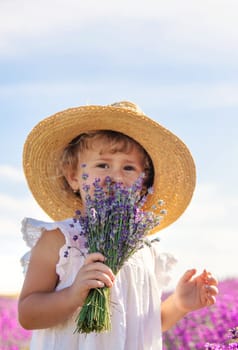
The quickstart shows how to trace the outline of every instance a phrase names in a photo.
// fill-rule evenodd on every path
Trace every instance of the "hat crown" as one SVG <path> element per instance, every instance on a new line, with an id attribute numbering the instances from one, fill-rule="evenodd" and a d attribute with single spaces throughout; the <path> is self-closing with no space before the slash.
<path id="1" fill-rule="evenodd" d="M 116 102 L 110 105 L 110 106 L 114 107 L 125 108 L 123 109 L 128 109 L 139 114 L 144 114 L 143 112 L 138 105 L 132 102 L 128 101 L 118 101 L 120 102 Z"/>

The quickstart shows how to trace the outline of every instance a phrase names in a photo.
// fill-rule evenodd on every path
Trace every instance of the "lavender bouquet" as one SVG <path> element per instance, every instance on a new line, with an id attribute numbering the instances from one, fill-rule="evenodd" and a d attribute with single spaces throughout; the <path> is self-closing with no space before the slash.
<path id="1" fill-rule="evenodd" d="M 145 235 L 160 222 L 161 216 L 164 212 L 161 209 L 161 215 L 156 215 L 152 212 L 143 212 L 142 207 L 146 199 L 145 197 L 141 198 L 141 191 L 143 183 L 143 174 L 131 187 L 125 188 L 121 183 L 113 183 L 109 177 L 106 180 L 106 189 L 100 185 L 100 179 L 95 179 L 93 184 L 94 188 L 94 196 L 90 196 L 89 191 L 90 187 L 85 183 L 84 188 L 86 192 L 86 211 L 84 216 L 77 210 L 74 222 L 79 221 L 82 228 L 82 233 L 85 237 L 88 250 L 88 253 L 99 252 L 103 254 L 106 258 L 106 263 L 116 275 L 126 260 L 140 248 L 142 247 Z M 91 289 L 85 302 L 76 320 L 76 328 L 75 332 L 84 333 L 109 331 L 111 327 L 110 312 L 110 290 L 107 286 L 103 288 Z M 87 175 L 83 174 L 85 180 Z"/>

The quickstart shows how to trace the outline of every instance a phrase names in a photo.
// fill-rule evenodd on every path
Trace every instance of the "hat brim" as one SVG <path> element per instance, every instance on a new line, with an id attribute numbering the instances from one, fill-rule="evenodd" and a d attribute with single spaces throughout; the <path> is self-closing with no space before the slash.
<path id="1" fill-rule="evenodd" d="M 23 167 L 29 187 L 34 197 L 43 210 L 54 220 L 59 221 L 74 216 L 75 210 L 80 209 L 82 205 L 81 200 L 72 193 L 62 190 L 62 179 L 58 175 L 57 166 L 63 150 L 73 138 L 84 132 L 95 130 L 113 130 L 126 134 L 141 144 L 150 156 L 153 162 L 155 174 L 153 188 L 153 194 L 148 196 L 145 210 L 155 206 L 160 199 L 164 201 L 167 212 L 157 229 L 157 231 L 169 225 L 180 217 L 190 202 L 194 190 L 196 177 L 194 161 L 186 145 L 176 136 L 168 130 L 142 113 L 129 109 L 113 106 L 82 106 L 84 107 L 71 108 L 58 113 L 43 120 L 31 131 L 24 145 L 23 160 Z M 161 208 L 153 209 L 159 213 Z"/>

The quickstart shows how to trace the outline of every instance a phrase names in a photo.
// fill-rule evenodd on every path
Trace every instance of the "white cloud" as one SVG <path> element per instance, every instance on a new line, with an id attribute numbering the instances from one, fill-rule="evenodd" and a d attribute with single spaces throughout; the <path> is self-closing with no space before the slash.
<path id="1" fill-rule="evenodd" d="M 188 209 L 190 213 L 186 213 L 186 221 L 188 225 L 195 225 L 200 227 L 202 226 L 219 224 L 220 225 L 224 223 L 227 225 L 227 218 L 229 217 L 232 206 L 235 208 L 238 203 L 238 198 L 229 197 L 221 191 L 216 183 L 210 183 L 208 184 L 198 184 L 194 196 Z"/>
<path id="2" fill-rule="evenodd" d="M 13 228 L 19 227 L 19 223 L 25 216 L 34 217 L 38 217 L 43 220 L 50 220 L 49 218 L 31 197 L 23 197 L 17 198 L 12 195 L 8 195 L 0 193 L 0 233 L 10 233 Z"/>
<path id="3" fill-rule="evenodd" d="M 23 172 L 18 168 L 8 165 L 0 165 L 0 179 L 5 179 L 9 181 L 17 182 L 21 182 L 25 181 L 24 178 Z"/>
<path id="4" fill-rule="evenodd" d="M 2 215 L 0 217 L 0 238 L 4 236 L 9 238 L 16 237 L 16 236 L 20 229 L 20 221 L 18 222 L 17 218 L 14 210 L 14 219 L 10 218 L 7 218 Z"/>
<path id="5" fill-rule="evenodd" d="M 100 79 L 96 81 L 97 78 L 93 77 L 93 82 L 90 82 L 90 77 L 88 77 L 87 82 L 77 83 L 70 81 L 59 84 L 57 83 L 25 83 L 8 86 L 0 86 L 0 92 L 2 97 L 11 98 L 15 96 L 32 97 L 36 96 L 40 97 L 56 96 L 60 99 L 73 98 L 80 103 L 95 103 L 94 96 L 103 104 L 105 97 L 104 91 L 108 91 L 106 103 L 115 99 L 115 91 L 116 93 L 116 99 L 123 92 L 122 99 L 126 96 L 131 96 L 131 91 L 133 91 L 133 98 L 139 101 L 147 98 L 152 101 L 159 102 L 160 107 L 169 106 L 173 103 L 177 108 L 186 106 L 192 109 L 228 107 L 238 107 L 238 84 L 225 82 L 209 83 L 178 84 L 164 85 L 158 82 L 154 82 L 151 80 L 149 85 L 145 89 L 141 87 L 137 80 L 129 80 L 125 86 L 125 80 L 120 81 L 120 76 L 117 77 L 113 76 L 113 79 L 106 79 L 102 82 Z M 0 175 L 9 172 L 10 177 L 14 177 L 14 168 L 11 169 L 1 165 L 0 170 Z M 78 96 L 90 97 L 90 101 L 79 101 Z M 15 173 L 20 175 L 19 179 L 22 179 L 22 175 L 17 171 Z"/>
<path id="6" fill-rule="evenodd" d="M 23 280 L 22 268 L 20 263 L 20 259 L 29 249 L 23 240 L 21 232 L 21 222 L 24 217 L 34 217 L 44 221 L 51 221 L 47 216 L 30 197 L 15 198 L 13 195 L 0 194 L 0 277 L 1 275 L 0 284 L 0 294 L 12 294 L 19 293 Z"/>
<path id="7" fill-rule="evenodd" d="M 179 276 L 187 269 L 196 267 L 199 272 L 205 268 L 211 271 L 219 279 L 238 276 L 236 247 L 238 246 L 238 240 L 236 216 L 238 201 L 238 197 L 227 196 L 215 183 L 209 184 L 198 185 L 195 195 L 189 207 L 180 219 L 159 234 L 164 249 L 175 254 L 179 262 L 173 273 L 174 280 L 172 286 L 176 282 Z"/>
<path id="8" fill-rule="evenodd" d="M 0 256 L 0 273 L 1 277 L 0 282 L 0 294 L 3 295 L 15 295 L 19 293 L 24 280 L 23 271 L 19 261 L 19 257 L 15 257 L 10 255 L 3 255 L 5 256 Z"/>
<path id="9" fill-rule="evenodd" d="M 189 1 L 165 0 L 161 1 L 153 0 L 130 1 L 124 0 L 118 1 L 103 0 L 99 2 L 95 0 L 82 1 L 72 0 L 67 1 L 43 0 L 41 2 L 26 0 L 21 2 L 15 1 L 3 2 L 0 14 L 0 47 L 2 55 L 28 54 L 31 49 L 35 52 L 43 46 L 56 53 L 59 48 L 63 51 L 69 44 L 75 50 L 90 46 L 89 42 L 106 54 L 109 52 L 117 58 L 122 44 L 124 48 L 137 47 L 143 50 L 145 45 L 153 54 L 157 53 L 161 57 L 173 57 L 173 53 L 176 54 L 176 60 L 195 62 L 207 61 L 214 62 L 225 56 L 228 61 L 237 58 L 238 50 L 237 46 L 238 36 L 237 16 L 238 4 L 236 0 L 201 0 Z M 95 35 L 95 27 L 99 29 Z M 75 45 L 76 37 L 79 45 Z"/>

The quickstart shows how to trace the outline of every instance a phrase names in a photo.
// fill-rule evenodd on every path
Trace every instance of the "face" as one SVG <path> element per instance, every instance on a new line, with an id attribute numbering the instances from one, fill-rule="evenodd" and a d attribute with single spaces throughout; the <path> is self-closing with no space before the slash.
<path id="1" fill-rule="evenodd" d="M 141 174 L 144 170 L 143 157 L 141 153 L 136 147 L 132 147 L 130 151 L 126 153 L 122 152 L 117 152 L 113 153 L 104 145 L 102 153 L 102 145 L 99 141 L 94 144 L 93 148 L 87 149 L 79 154 L 79 162 L 77 172 L 73 175 L 69 181 L 71 187 L 75 190 L 79 189 L 82 199 L 84 205 L 85 201 L 85 193 L 83 190 L 83 184 L 87 184 L 90 185 L 90 195 L 93 195 L 93 186 L 92 184 L 96 178 L 100 178 L 100 182 L 101 186 L 105 186 L 105 178 L 109 176 L 113 182 L 117 182 L 121 183 L 126 187 L 130 187 Z M 85 180 L 81 177 L 85 172 L 89 177 Z M 86 164 L 86 168 L 82 166 Z"/>

